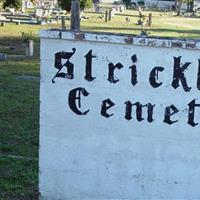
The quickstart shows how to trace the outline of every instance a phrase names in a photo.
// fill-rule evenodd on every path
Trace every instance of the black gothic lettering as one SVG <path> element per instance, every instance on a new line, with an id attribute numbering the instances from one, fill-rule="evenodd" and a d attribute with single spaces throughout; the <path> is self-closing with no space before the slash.
<path id="1" fill-rule="evenodd" d="M 96 57 L 97 56 L 92 55 L 92 50 L 91 50 L 85 55 L 86 61 L 85 74 L 86 74 L 84 78 L 88 81 L 92 81 L 97 77 L 93 77 L 92 74 L 92 59 Z"/>
<path id="2" fill-rule="evenodd" d="M 125 102 L 126 106 L 125 117 L 125 119 L 130 120 L 132 119 L 132 106 L 135 105 L 130 102 L 131 101 L 126 101 L 128 102 Z"/>
<path id="3" fill-rule="evenodd" d="M 148 114 L 147 121 L 149 122 L 153 122 L 153 109 L 155 105 L 153 105 L 150 103 L 149 103 L 145 106 L 147 106 L 147 110 Z"/>
<path id="4" fill-rule="evenodd" d="M 63 78 L 73 79 L 74 75 L 73 74 L 74 68 L 74 64 L 73 64 L 68 60 L 72 57 L 76 50 L 74 47 L 72 50 L 72 52 L 59 52 L 55 54 L 55 63 L 54 67 L 58 69 L 58 70 L 55 76 L 53 77 L 52 82 L 55 83 L 55 79 L 56 77 Z M 67 69 L 67 73 L 62 72 L 60 71 L 64 68 L 62 67 L 66 67 Z M 62 63 L 62 59 L 67 59 L 67 60 L 63 65 Z"/>
<path id="5" fill-rule="evenodd" d="M 135 104 L 136 108 L 136 119 L 139 121 L 145 120 L 144 119 L 142 116 L 142 109 L 143 107 L 147 107 L 147 121 L 149 122 L 153 122 L 153 107 L 156 106 L 149 103 L 145 105 L 143 105 L 139 102 L 137 102 L 133 104 L 129 101 L 128 101 L 124 103 L 126 104 L 126 106 L 125 119 L 130 120 L 132 119 L 132 108 Z"/>
<path id="6" fill-rule="evenodd" d="M 139 102 L 134 103 L 136 104 L 132 104 L 136 106 L 136 117 L 138 121 L 141 121 L 145 119 L 142 117 L 142 108 L 146 106 L 144 105 L 143 105 Z"/>
<path id="7" fill-rule="evenodd" d="M 188 104 L 189 108 L 189 110 L 188 114 L 189 112 L 188 117 L 188 124 L 192 126 L 193 127 L 199 124 L 194 122 L 195 112 L 195 107 L 200 107 L 200 104 L 196 104 L 195 101 L 195 99 L 193 100 Z"/>
<path id="8" fill-rule="evenodd" d="M 197 87 L 200 91 L 200 58 L 198 61 L 198 68 L 197 81 Z"/>
<path id="9" fill-rule="evenodd" d="M 108 77 L 108 81 L 110 81 L 110 83 L 115 83 L 119 81 L 119 79 L 115 79 L 114 76 L 114 71 L 116 68 L 119 69 L 123 68 L 123 65 L 121 63 L 117 63 L 115 66 L 113 63 L 109 63 L 108 68 L 109 68 Z"/>
<path id="10" fill-rule="evenodd" d="M 165 69 L 162 67 L 156 66 L 158 67 L 154 67 L 151 71 L 150 73 L 149 80 L 150 83 L 153 88 L 156 88 L 162 85 L 162 82 L 157 83 L 159 82 L 157 82 L 158 78 L 158 74 L 159 70 L 161 72 Z"/>
<path id="11" fill-rule="evenodd" d="M 115 105 L 109 98 L 107 99 L 102 102 L 101 111 L 101 115 L 107 118 L 111 117 L 113 114 L 108 114 L 107 111 L 109 109 Z"/>
<path id="12" fill-rule="evenodd" d="M 133 65 L 129 67 L 131 70 L 131 82 L 134 87 L 137 83 L 137 70 L 136 65 L 134 65 L 135 62 L 137 62 L 137 57 L 135 54 L 131 57 L 132 63 L 133 61 Z"/>
<path id="13" fill-rule="evenodd" d="M 172 85 L 175 89 L 179 87 L 179 82 L 180 80 L 183 87 L 183 89 L 187 92 L 188 92 L 192 89 L 191 88 L 190 86 L 189 88 L 185 77 L 184 72 L 188 67 L 191 63 L 189 62 L 187 62 L 181 67 L 180 68 L 181 64 L 181 56 L 179 57 L 174 57 L 174 69 L 173 78 Z"/>
<path id="14" fill-rule="evenodd" d="M 178 120 L 173 121 L 170 119 L 172 115 L 173 115 L 179 112 L 179 110 L 173 105 L 166 107 L 165 112 L 164 121 L 162 121 L 170 125 L 177 122 Z M 172 113 L 171 111 L 172 109 Z"/>
<path id="15" fill-rule="evenodd" d="M 73 112 L 77 114 L 78 115 L 86 115 L 89 111 L 89 109 L 83 112 L 77 108 L 81 108 L 81 93 L 83 96 L 87 96 L 90 94 L 85 90 L 87 89 L 79 87 L 77 88 L 76 88 L 72 90 L 69 92 L 68 101 L 69 106 Z"/>

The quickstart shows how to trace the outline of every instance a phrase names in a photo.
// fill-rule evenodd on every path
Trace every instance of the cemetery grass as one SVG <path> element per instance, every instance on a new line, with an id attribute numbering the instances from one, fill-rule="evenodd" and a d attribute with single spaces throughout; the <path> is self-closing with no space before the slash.
<path id="1" fill-rule="evenodd" d="M 105 23 L 104 19 L 99 19 L 98 17 L 103 15 L 94 14 L 90 13 L 84 13 L 91 18 L 88 20 L 82 20 L 81 24 L 82 30 L 88 30 L 105 32 L 122 33 L 137 35 L 140 35 L 143 30 L 147 32 L 148 36 L 169 37 L 176 38 L 180 38 L 187 39 L 185 38 L 194 39 L 200 39 L 200 22 L 199 18 L 195 17 L 190 17 L 177 16 L 173 13 L 159 12 L 143 11 L 142 13 L 147 20 L 149 13 L 152 13 L 153 18 L 151 27 L 139 25 L 136 25 L 139 18 L 138 15 L 138 11 L 129 10 L 123 13 L 116 14 L 116 16 L 112 18 L 112 20 Z M 127 17 L 131 21 L 129 22 L 125 21 Z"/>
<path id="2" fill-rule="evenodd" d="M 3 27 L 0 27 L 0 51 L 9 55 L 23 55 L 25 54 L 25 50 L 26 44 L 24 40 L 28 39 L 32 39 L 34 40 L 35 48 L 35 58 L 39 58 L 39 30 L 43 29 L 54 28 L 58 28 L 58 24 L 57 24 L 50 26 L 48 25 L 44 26 L 38 25 L 26 25 L 22 24 L 18 26 L 15 24 L 7 24 Z M 25 33 L 30 38 L 22 38 L 22 33 Z"/>
<path id="3" fill-rule="evenodd" d="M 0 62 L 0 140 L 0 200 L 33 200 L 38 199 L 38 143 L 39 100 L 39 61 L 34 59 L 35 60 L 8 61 L 4 62 Z"/>
<path id="4" fill-rule="evenodd" d="M 23 25 L 17 26 L 13 24 L 6 24 L 6 27 L 0 27 L 0 52 L 6 53 L 9 61 L 0 62 L 0 144 L 0 200 L 34 200 L 38 199 L 38 169 L 39 129 L 39 46 L 38 31 L 42 28 L 50 28 L 47 26 L 35 26 Z M 35 50 L 33 58 L 29 59 L 24 56 L 26 44 L 22 40 L 21 33 L 23 32 L 27 33 L 31 31 L 35 43 L 34 48 Z M 25 57 L 18 57 L 21 55 Z"/>
<path id="5" fill-rule="evenodd" d="M 81 30 L 92 31 L 109 32 L 130 34 L 137 35 L 141 34 L 141 31 L 145 30 L 149 36 L 169 37 L 182 38 L 188 38 L 192 39 L 195 38 L 200 39 L 200 21 L 199 17 L 190 17 L 176 16 L 175 13 L 165 12 L 161 12 L 143 11 L 142 13 L 147 20 L 148 13 L 152 13 L 152 27 L 136 25 L 139 18 L 138 15 L 138 11 L 131 10 L 127 10 L 126 12 L 116 14 L 112 19 L 112 20 L 105 23 L 104 17 L 104 13 L 100 14 L 90 12 L 86 12 L 82 15 L 89 17 L 89 19 L 81 19 Z M 27 33 L 31 32 L 35 40 L 39 43 L 38 34 L 39 30 L 43 29 L 52 28 L 60 28 L 60 23 L 55 24 L 49 24 L 44 26 L 40 25 L 26 25 L 22 24 L 18 26 L 14 24 L 7 24 L 3 27 L 0 27 L 0 52 L 2 48 L 3 48 L 1 44 L 4 44 L 8 41 L 12 39 L 12 45 L 6 49 L 4 45 L 3 52 L 11 52 L 10 48 L 14 53 L 16 48 L 15 48 L 14 44 L 19 47 L 17 43 L 21 38 L 22 32 Z M 66 27 L 69 28 L 70 22 L 69 20 L 66 20 Z M 17 52 L 21 54 L 22 52 L 22 48 L 19 48 Z M 127 17 L 130 21 L 128 23 L 126 20 Z M 14 46 L 14 48 L 11 47 Z"/>

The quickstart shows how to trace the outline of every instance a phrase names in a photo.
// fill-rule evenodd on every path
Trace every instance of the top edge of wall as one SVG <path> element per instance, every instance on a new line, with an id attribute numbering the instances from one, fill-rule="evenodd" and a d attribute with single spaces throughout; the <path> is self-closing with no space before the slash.
<path id="1" fill-rule="evenodd" d="M 175 38 L 159 37 L 139 36 L 128 34 L 119 34 L 103 32 L 93 32 L 79 31 L 79 32 L 67 30 L 68 29 L 47 29 L 49 30 L 44 30 L 40 31 L 40 38 L 58 39 L 69 40 L 81 41 L 98 42 L 110 43 L 123 44 L 141 46 L 159 47 L 168 48 L 176 48 L 193 49 L 197 50 L 200 49 L 200 40 L 198 39 L 181 39 Z"/>

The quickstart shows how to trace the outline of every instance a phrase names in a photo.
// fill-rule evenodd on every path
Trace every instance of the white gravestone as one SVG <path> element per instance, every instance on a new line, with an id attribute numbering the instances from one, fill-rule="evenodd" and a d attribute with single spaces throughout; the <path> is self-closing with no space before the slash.
<path id="1" fill-rule="evenodd" d="M 65 31 L 52 31 L 41 31 L 41 58 L 40 115 L 40 187 L 41 199 L 54 200 L 81 199 L 100 200 L 117 199 L 200 199 L 200 123 L 200 60 L 199 42 L 189 41 L 190 42 L 156 39 L 134 38 L 119 35 L 87 33 L 80 35 Z"/>

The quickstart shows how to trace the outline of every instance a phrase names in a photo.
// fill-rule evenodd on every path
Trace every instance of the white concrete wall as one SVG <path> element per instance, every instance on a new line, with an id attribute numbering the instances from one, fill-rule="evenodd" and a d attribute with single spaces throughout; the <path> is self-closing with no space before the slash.
<path id="1" fill-rule="evenodd" d="M 103 200 L 118 199 L 200 199 L 200 125 L 193 127 L 188 124 L 188 103 L 194 99 L 200 104 L 200 92 L 196 87 L 199 53 L 198 42 L 190 41 L 189 42 L 157 39 L 133 38 L 124 36 L 92 34 L 87 34 L 77 36 L 72 33 L 59 31 L 42 31 L 41 36 L 41 76 L 40 99 L 40 186 L 41 200 L 71 200 L 78 199 Z M 75 53 L 69 61 L 74 64 L 74 79 L 58 78 L 52 84 L 52 79 L 58 70 L 54 67 L 55 53 L 62 51 L 72 52 L 72 48 L 77 48 Z M 131 121 L 125 119 L 125 103 L 128 99 L 133 103 L 139 101 L 144 104 L 149 103 L 155 104 L 153 120 L 152 124 L 146 121 L 147 114 L 144 107 L 144 120 L 140 122 L 136 120 L 134 107 Z M 181 63 L 192 62 L 185 73 L 188 84 L 192 88 L 189 93 L 184 91 L 182 85 L 175 90 L 171 85 L 173 78 L 173 57 L 181 57 Z M 81 97 L 81 111 L 89 109 L 87 115 L 77 115 L 70 108 L 68 104 L 68 96 L 70 91 L 78 87 L 85 88 L 90 95 Z M 85 73 L 85 56 L 90 49 L 96 57 L 92 60 L 94 81 L 89 82 L 84 79 Z M 164 66 L 164 71 L 159 73 L 159 82 L 164 82 L 159 88 L 153 88 L 149 83 L 149 73 L 154 66 Z M 120 80 L 115 85 L 107 80 L 108 72 L 108 65 L 111 61 L 115 64 L 120 62 L 124 67 L 116 72 L 115 77 Z M 172 116 L 172 120 L 179 120 L 171 126 L 163 122 L 165 107 L 174 104 L 180 111 Z M 133 64 L 130 57 L 135 54 L 137 55 L 138 82 L 134 87 L 131 83 L 131 76 L 129 67 Z M 116 104 L 107 111 L 114 116 L 106 118 L 100 114 L 102 101 L 108 98 Z M 196 108 L 195 122 L 200 122 L 200 108 Z M 178 45 L 186 48 L 172 47 Z"/>

